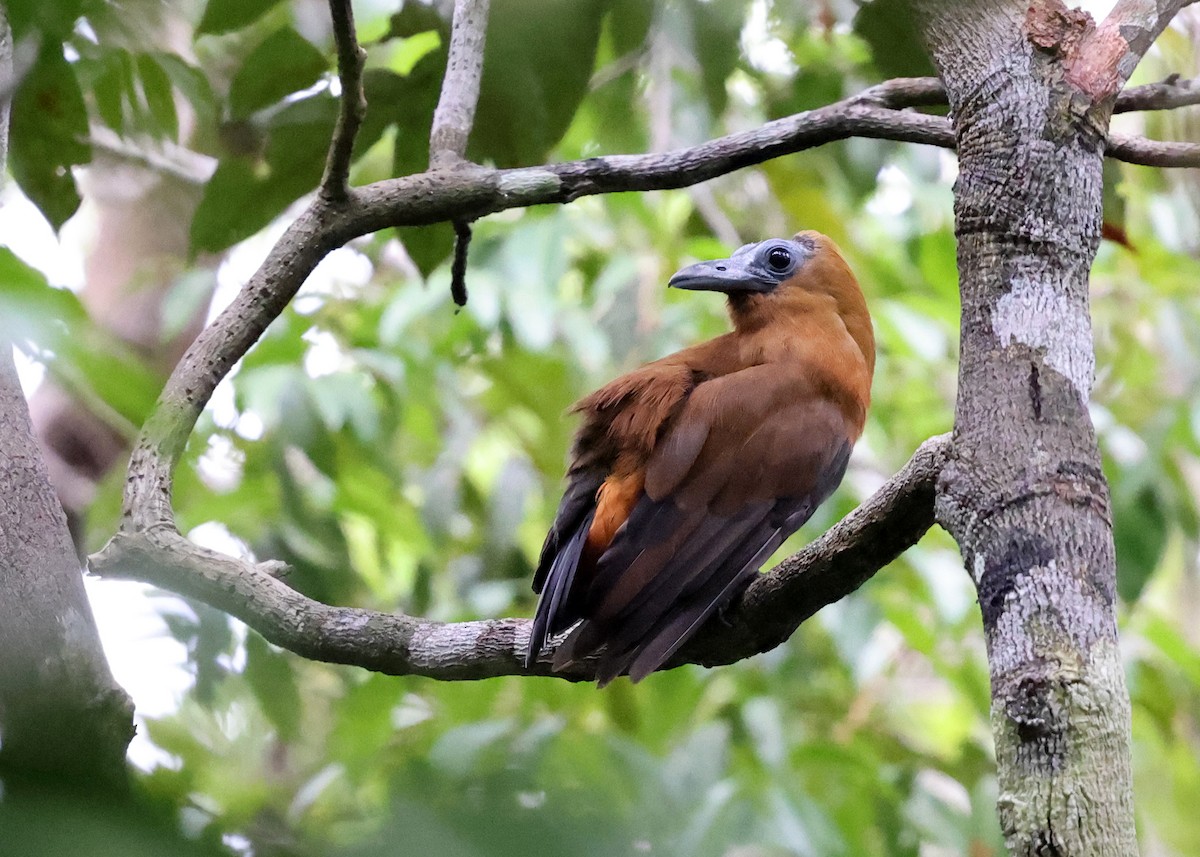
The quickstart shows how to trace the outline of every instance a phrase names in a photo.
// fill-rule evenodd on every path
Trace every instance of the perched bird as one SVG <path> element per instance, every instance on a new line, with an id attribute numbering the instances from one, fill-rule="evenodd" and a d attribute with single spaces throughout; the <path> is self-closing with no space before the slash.
<path id="1" fill-rule="evenodd" d="M 805 230 L 791 239 L 773 239 L 743 246 L 727 259 L 699 263 L 676 272 L 667 285 L 682 289 L 725 292 L 734 331 L 666 357 L 620 377 L 578 402 L 573 409 L 584 416 L 572 452 L 564 496 L 543 548 L 532 588 L 540 594 L 527 657 L 531 665 L 552 637 L 576 626 L 554 654 L 554 669 L 598 653 L 597 677 L 601 685 L 626 672 L 636 682 L 658 668 L 716 611 L 734 599 L 781 543 L 804 523 L 841 481 L 851 449 L 864 426 L 875 359 L 873 328 L 859 284 L 833 242 L 821 233 Z"/>

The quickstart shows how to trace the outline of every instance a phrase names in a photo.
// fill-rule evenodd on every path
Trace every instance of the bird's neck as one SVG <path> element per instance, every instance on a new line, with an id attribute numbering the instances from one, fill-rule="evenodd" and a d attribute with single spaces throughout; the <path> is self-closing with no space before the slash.
<path id="1" fill-rule="evenodd" d="M 731 302 L 731 313 L 736 328 L 730 340 L 737 344 L 739 368 L 765 364 L 779 365 L 782 371 L 794 370 L 818 385 L 842 406 L 849 421 L 861 429 L 869 399 L 875 359 L 873 330 L 864 302 L 859 313 L 855 307 L 843 307 L 832 295 L 808 294 L 791 299 L 787 307 L 752 302 Z"/>
<path id="2" fill-rule="evenodd" d="M 859 291 L 842 296 L 818 292 L 802 292 L 783 299 L 778 297 L 740 293 L 729 296 L 729 311 L 738 339 L 750 349 L 763 349 L 767 352 L 761 362 L 772 362 L 772 352 L 779 351 L 781 356 L 797 354 L 796 343 L 812 343 L 818 347 L 848 336 L 865 362 L 868 375 L 872 375 L 875 361 L 875 344 L 872 325 L 865 301 Z"/>

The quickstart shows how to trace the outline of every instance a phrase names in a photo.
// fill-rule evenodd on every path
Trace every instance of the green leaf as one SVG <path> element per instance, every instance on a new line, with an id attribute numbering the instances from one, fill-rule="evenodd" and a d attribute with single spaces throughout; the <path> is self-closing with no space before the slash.
<path id="1" fill-rule="evenodd" d="M 420 2 L 404 2 L 400 10 L 389 17 L 389 26 L 383 40 L 408 38 L 434 29 L 443 35 L 449 34 L 449 22 L 442 18 L 434 6 Z"/>
<path id="2" fill-rule="evenodd" d="M 178 139 L 179 127 L 170 77 L 154 56 L 142 53 L 136 59 L 142 92 L 149 115 L 155 129 L 160 135 L 172 140 Z"/>
<path id="3" fill-rule="evenodd" d="M 106 333 L 97 329 L 81 330 L 77 327 L 59 343 L 58 359 L 51 368 L 61 383 L 78 396 L 98 399 L 126 421 L 130 429 L 140 425 L 149 413 L 162 386 L 163 378 L 138 355 Z"/>
<path id="4" fill-rule="evenodd" d="M 263 162 L 258 164 L 235 156 L 224 158 L 207 184 L 191 225 L 191 248 L 193 252 L 218 252 L 250 236 L 267 225 L 299 197 L 315 188 L 321 177 L 329 138 L 335 122 L 338 104 L 327 92 L 290 103 L 273 116 L 267 128 L 269 137 Z"/>
<path id="5" fill-rule="evenodd" d="M 75 213 L 81 201 L 72 172 L 72 167 L 91 161 L 91 148 L 87 141 L 88 121 L 83 96 L 73 69 L 63 56 L 61 46 L 48 43 L 18 90 L 12 107 L 11 128 L 10 168 L 19 185 L 57 230 Z"/>
<path id="6" fill-rule="evenodd" d="M 639 50 L 645 46 L 654 17 L 655 4 L 644 0 L 613 0 L 607 22 L 612 39 L 614 51 L 617 57 Z"/>
<path id="7" fill-rule="evenodd" d="M 248 56 L 234 77 L 230 89 L 230 108 L 233 118 L 243 118 L 260 109 L 276 103 L 292 93 L 308 88 L 330 69 L 327 59 L 315 46 L 290 27 L 284 27 L 264 39 Z"/>
<path id="8" fill-rule="evenodd" d="M 191 225 L 190 240 L 192 253 L 221 251 L 248 237 L 267 224 L 287 204 L 279 205 L 262 193 L 261 184 L 252 164 L 242 159 L 232 158 L 221 162 L 207 184 Z"/>
<path id="9" fill-rule="evenodd" d="M 496 0 L 491 7 L 477 116 L 469 149 L 473 160 L 491 160 L 504 167 L 541 162 L 566 131 L 585 93 L 593 68 L 606 0 Z"/>
<path id="10" fill-rule="evenodd" d="M 719 3 L 692 2 L 695 55 L 701 59 L 700 64 L 704 94 L 713 117 L 718 117 L 723 113 L 727 100 L 726 81 L 740 60 L 740 48 L 739 41 L 745 15 L 746 2 L 728 2 Z"/>
<path id="11" fill-rule="evenodd" d="M 854 20 L 854 31 L 871 46 L 875 65 L 883 77 L 908 77 L 936 75 L 936 71 L 924 46 L 907 0 L 874 0 L 861 6 Z"/>
<path id="12" fill-rule="evenodd" d="M 86 322 L 87 316 L 76 295 L 68 290 L 51 287 L 42 273 L 28 265 L 7 248 L 0 248 L 0 328 L 8 339 L 30 338 L 48 348 L 61 334 L 65 328 Z"/>
<path id="13" fill-rule="evenodd" d="M 429 761 L 434 768 L 453 777 L 468 778 L 487 766 L 486 756 L 499 753 L 499 745 L 511 736 L 514 726 L 512 720 L 503 719 L 499 720 L 486 720 L 457 727 L 444 733 L 429 753 Z"/>
<path id="14" fill-rule="evenodd" d="M 278 731 L 279 737 L 285 741 L 292 741 L 299 733 L 303 708 L 300 694 L 293 669 L 287 656 L 272 649 L 264 639 L 256 633 L 250 632 L 246 638 L 246 662 L 243 675 L 255 696 L 261 709 Z"/>
<path id="15" fill-rule="evenodd" d="M 84 59 L 77 66 L 81 79 L 81 85 L 90 91 L 101 119 L 110 128 L 121 135 L 125 129 L 125 106 L 131 78 L 129 71 L 129 54 L 123 51 L 106 51 L 91 61 Z"/>
<path id="16" fill-rule="evenodd" d="M 197 34 L 220 34 L 244 27 L 256 20 L 280 2 L 280 0 L 209 0 L 206 6 L 197 29 Z"/>
<path id="17" fill-rule="evenodd" d="M 216 100 L 207 76 L 198 68 L 189 64 L 177 55 L 169 53 L 151 54 L 162 68 L 176 90 L 186 98 L 196 112 L 198 120 L 206 123 L 212 120 L 216 113 Z"/>
<path id="18" fill-rule="evenodd" d="M 1117 589 L 1122 599 L 1129 603 L 1136 601 L 1158 565 L 1167 541 L 1168 531 L 1167 511 L 1160 493 L 1150 484 L 1143 484 L 1132 495 L 1122 496 L 1120 492 L 1114 498 L 1114 537 L 1117 560 Z"/>
<path id="19" fill-rule="evenodd" d="M 31 35 L 44 37 L 46 45 L 50 46 L 57 42 L 62 42 L 71 31 L 83 8 L 83 0 L 54 0 L 50 2 L 43 0 L 9 0 L 3 5 L 15 39 L 20 40 L 23 36 Z"/>
<path id="20" fill-rule="evenodd" d="M 397 137 L 393 167 L 393 175 L 406 175 L 422 170 L 427 164 L 430 128 L 440 89 L 440 73 L 445 60 L 444 51 L 424 56 L 406 76 L 384 69 L 368 69 L 364 75 L 364 91 L 369 108 L 355 143 L 355 156 L 366 152 L 382 135 L 389 126 L 397 126 Z"/>
<path id="21" fill-rule="evenodd" d="M 396 230 L 408 254 L 423 276 L 427 277 L 450 256 L 454 246 L 455 234 L 453 226 L 447 222 L 427 226 L 411 227 Z"/>

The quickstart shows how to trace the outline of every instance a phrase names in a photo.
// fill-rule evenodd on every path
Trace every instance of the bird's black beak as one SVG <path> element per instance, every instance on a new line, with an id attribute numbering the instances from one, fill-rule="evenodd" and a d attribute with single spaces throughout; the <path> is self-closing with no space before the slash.
<path id="1" fill-rule="evenodd" d="M 668 282 L 669 287 L 691 290 L 703 290 L 727 293 L 742 292 L 765 292 L 777 285 L 775 280 L 764 277 L 762 272 L 756 271 L 749 266 L 746 259 L 732 258 L 697 263 L 682 269 L 673 275 Z"/>

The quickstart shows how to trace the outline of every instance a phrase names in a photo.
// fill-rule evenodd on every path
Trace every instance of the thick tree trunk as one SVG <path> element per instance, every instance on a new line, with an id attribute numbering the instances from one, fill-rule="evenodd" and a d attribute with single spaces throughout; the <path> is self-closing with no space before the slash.
<path id="1" fill-rule="evenodd" d="M 105 660 L 62 508 L 51 488 L 45 466 L 33 434 L 7 339 L 0 335 L 0 771 L 70 781 L 75 785 L 112 787 L 124 783 L 124 751 L 133 734 L 131 701 L 112 677 Z"/>
<path id="2" fill-rule="evenodd" d="M 109 791 L 125 787 L 125 750 L 133 734 L 132 703 L 112 677 L 100 643 L 64 513 L 50 485 L 45 464 L 32 432 L 27 405 L 17 377 L 9 335 L 0 325 L 0 771 L 5 789 L 10 790 L 31 778 Z M 0 85 L 6 88 L 11 78 L 12 41 L 5 14 L 0 6 Z M 0 107 L 0 169 L 7 149 L 7 98 Z"/>
<path id="3" fill-rule="evenodd" d="M 927 40 L 950 95 L 960 158 L 955 208 L 962 304 L 961 359 L 953 452 L 938 488 L 937 519 L 956 539 L 978 589 L 990 661 L 1001 825 L 1013 855 L 1136 855 L 1131 777 L 1129 703 L 1119 653 L 1114 610 L 1115 568 L 1109 495 L 1087 406 L 1094 370 L 1087 276 L 1100 239 L 1103 152 L 1112 98 L 1083 92 L 1071 80 L 1067 44 L 1089 32 L 1086 17 L 1053 3 L 942 2 L 917 0 Z"/>

